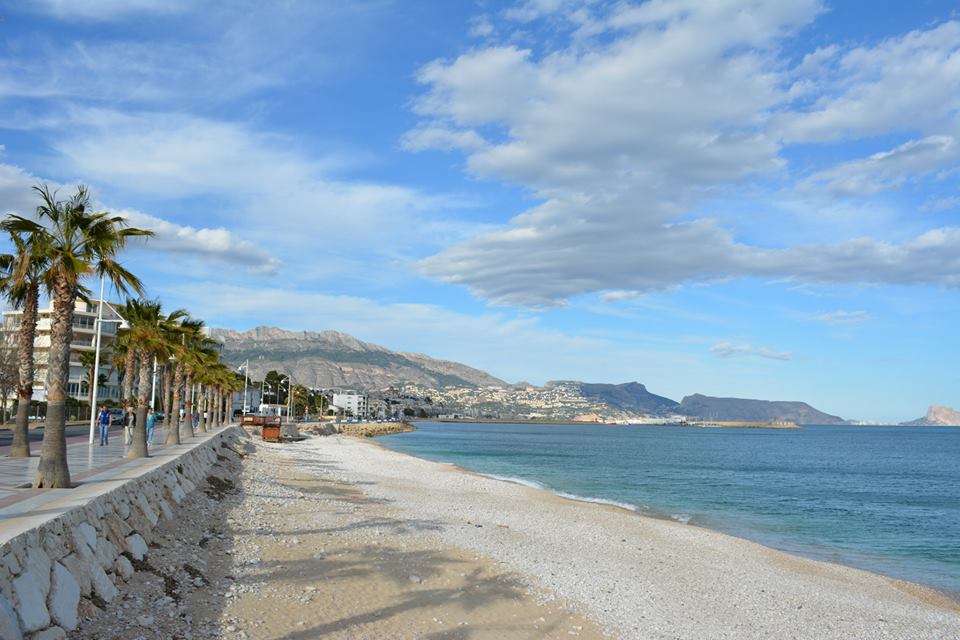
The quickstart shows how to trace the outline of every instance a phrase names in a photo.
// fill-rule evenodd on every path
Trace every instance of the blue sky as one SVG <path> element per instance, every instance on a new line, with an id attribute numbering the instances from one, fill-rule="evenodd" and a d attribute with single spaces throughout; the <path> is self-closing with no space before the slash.
<path id="1" fill-rule="evenodd" d="M 29 186 L 43 180 L 68 190 L 80 181 L 90 186 L 99 204 L 159 233 L 145 246 L 131 249 L 126 261 L 169 308 L 185 307 L 212 325 L 244 329 L 264 324 L 294 329 L 338 329 L 395 349 L 462 361 L 509 380 L 643 381 L 653 392 L 679 399 L 688 393 L 808 401 L 822 410 L 859 420 L 915 419 L 932 403 L 960 406 L 957 330 L 960 258 L 960 18 L 954 2 L 839 2 L 750 0 L 611 2 L 601 0 L 266 2 L 199 3 L 176 0 L 40 0 L 0 4 L 0 211 L 29 212 L 35 204 Z"/>

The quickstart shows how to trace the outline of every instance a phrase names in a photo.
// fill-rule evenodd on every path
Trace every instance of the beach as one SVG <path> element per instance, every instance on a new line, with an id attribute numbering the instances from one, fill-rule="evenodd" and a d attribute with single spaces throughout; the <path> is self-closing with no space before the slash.
<path id="1" fill-rule="evenodd" d="M 932 590 L 855 569 L 796 557 L 727 535 L 614 507 L 561 498 L 547 491 L 465 472 L 455 467 L 411 457 L 358 438 L 329 436 L 282 444 L 255 442 L 235 471 L 236 477 L 216 491 L 191 498 L 174 520 L 163 525 L 150 561 L 155 566 L 179 566 L 173 577 L 141 572 L 128 584 L 121 601 L 83 623 L 77 638 L 171 637 L 176 624 L 183 637 L 268 638 L 733 638 L 960 638 L 960 610 L 957 603 Z M 138 625 L 134 611 L 160 599 L 148 625 Z"/>

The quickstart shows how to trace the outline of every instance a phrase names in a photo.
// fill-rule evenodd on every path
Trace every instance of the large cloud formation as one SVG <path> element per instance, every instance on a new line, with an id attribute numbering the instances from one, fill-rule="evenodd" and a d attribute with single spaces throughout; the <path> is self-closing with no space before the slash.
<path id="1" fill-rule="evenodd" d="M 911 175 L 926 175 L 959 162 L 956 114 L 960 99 L 960 23 L 949 22 L 866 47 L 844 50 L 834 46 L 815 51 L 791 67 L 779 43 L 815 19 L 823 7 L 813 0 L 706 2 L 653 0 L 640 4 L 619 3 L 527 2 L 505 18 L 523 24 L 543 18 L 567 31 L 562 47 L 541 52 L 494 40 L 455 59 L 434 61 L 419 71 L 425 90 L 413 107 L 424 120 L 404 138 L 408 149 L 456 149 L 466 154 L 467 169 L 476 176 L 524 186 L 542 201 L 504 226 L 456 244 L 420 262 L 423 273 L 469 287 L 474 294 L 497 304 L 549 307 L 578 294 L 616 290 L 639 292 L 668 288 L 686 282 L 755 276 L 832 283 L 919 283 L 960 286 L 960 228 L 934 229 L 900 242 L 868 237 L 831 238 L 792 247 L 784 238 L 771 239 L 768 247 L 739 240 L 734 231 L 717 220 L 691 215 L 717 191 L 785 173 L 784 146 L 897 132 L 912 136 L 889 150 L 820 171 L 794 183 L 799 192 L 813 188 L 837 195 L 868 195 L 899 188 Z M 901 91 L 907 76 L 917 91 Z"/>

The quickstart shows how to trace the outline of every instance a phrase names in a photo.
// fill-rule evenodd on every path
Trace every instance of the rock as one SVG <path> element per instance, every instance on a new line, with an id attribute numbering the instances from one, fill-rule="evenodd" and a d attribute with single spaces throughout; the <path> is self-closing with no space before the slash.
<path id="1" fill-rule="evenodd" d="M 142 627 L 149 627 L 154 624 L 154 617 L 150 615 L 142 615 L 137 617 L 137 624 Z"/>
<path id="2" fill-rule="evenodd" d="M 119 592 L 117 588 L 101 567 L 97 564 L 91 568 L 91 580 L 93 592 L 102 598 L 105 602 L 112 602 Z"/>
<path id="3" fill-rule="evenodd" d="M 160 509 L 162 518 L 165 520 L 173 520 L 173 513 L 169 505 L 165 500 L 162 499 L 158 501 L 158 505 Z"/>
<path id="4" fill-rule="evenodd" d="M 423 582 L 422 578 L 419 576 L 415 575 L 411 575 L 410 577 L 409 575 L 409 581 L 413 583 L 420 584 Z"/>
<path id="5" fill-rule="evenodd" d="M 75 554 L 70 554 L 61 560 L 62 564 L 66 567 L 78 582 L 82 595 L 90 595 L 92 592 L 92 586 L 91 577 L 86 564 Z"/>
<path id="6" fill-rule="evenodd" d="M 49 613 L 53 621 L 61 627 L 67 630 L 73 630 L 77 627 L 78 619 L 78 608 L 80 597 L 80 587 L 74 576 L 58 561 L 53 568 L 50 593 L 48 600 Z"/>
<path id="7" fill-rule="evenodd" d="M 85 618 L 93 617 L 102 611 L 88 599 L 82 597 L 78 606 L 78 615 Z"/>
<path id="8" fill-rule="evenodd" d="M 44 597 L 49 593 L 51 565 L 49 558 L 44 551 L 34 547 L 29 547 L 26 553 L 25 569 L 30 570 L 37 578 L 41 592 Z"/>
<path id="9" fill-rule="evenodd" d="M 11 603 L 4 597 L 0 595 L 0 638 L 7 640 L 22 640 L 23 637 L 17 615 Z"/>
<path id="10" fill-rule="evenodd" d="M 134 568 L 128 559 L 124 556 L 118 556 L 116 563 L 117 572 L 124 581 L 128 581 L 134 576 Z"/>
<path id="11" fill-rule="evenodd" d="M 103 569 L 111 569 L 118 554 L 116 547 L 111 542 L 104 538 L 98 538 L 96 543 L 95 554 L 98 562 Z"/>
<path id="12" fill-rule="evenodd" d="M 66 632 L 61 628 L 57 626 L 53 626 L 31 636 L 29 640 L 64 640 L 67 636 Z"/>
<path id="13" fill-rule="evenodd" d="M 91 550 L 95 550 L 96 546 L 97 538 L 96 530 L 93 526 L 86 522 L 82 522 L 75 528 L 82 536 Z"/>
<path id="14" fill-rule="evenodd" d="M 20 618 L 22 631 L 31 632 L 46 628 L 50 623 L 50 618 L 38 580 L 32 571 L 27 570 L 12 581 L 16 604 L 16 609 Z"/>
<path id="15" fill-rule="evenodd" d="M 148 552 L 148 546 L 144 539 L 140 534 L 135 533 L 125 538 L 125 545 L 127 550 L 135 560 L 142 560 Z"/>

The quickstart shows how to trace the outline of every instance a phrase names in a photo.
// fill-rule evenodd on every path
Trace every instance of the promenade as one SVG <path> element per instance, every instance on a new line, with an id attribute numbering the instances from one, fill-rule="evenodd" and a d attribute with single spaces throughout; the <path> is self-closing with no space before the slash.
<path id="1" fill-rule="evenodd" d="M 130 446 L 124 445 L 123 428 L 119 425 L 111 428 L 109 434 L 109 445 L 100 446 L 98 437 L 93 445 L 88 445 L 88 433 L 85 428 L 83 434 L 68 435 L 67 440 L 68 463 L 73 483 L 80 483 L 94 475 L 119 466 L 138 462 L 125 457 Z M 32 482 L 39 460 L 41 442 L 31 442 L 31 458 L 22 458 L 0 457 L 0 513 L 4 508 L 48 490 L 44 489 L 33 489 L 29 486 Z M 161 424 L 157 425 L 154 436 L 154 445 L 150 447 L 150 455 L 163 451 L 166 430 Z M 9 447 L 4 447 L 3 454 L 8 451 Z"/>

